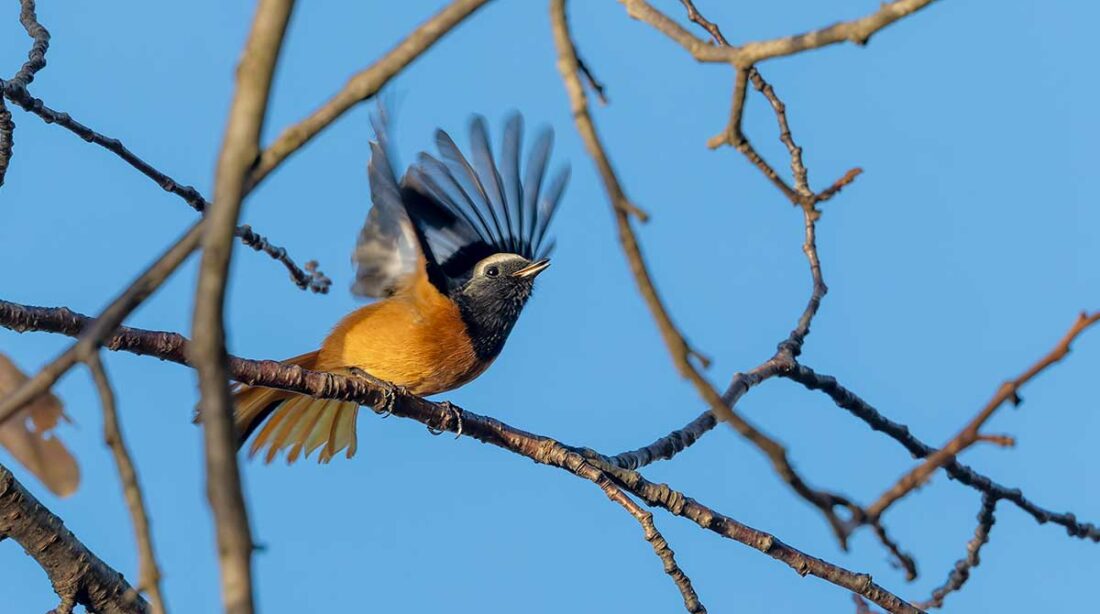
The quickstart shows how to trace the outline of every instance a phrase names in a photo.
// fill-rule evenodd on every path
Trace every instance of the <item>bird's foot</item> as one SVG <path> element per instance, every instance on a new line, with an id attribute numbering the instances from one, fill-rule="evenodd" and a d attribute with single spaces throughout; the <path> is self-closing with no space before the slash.
<path id="1" fill-rule="evenodd" d="M 396 402 L 398 396 L 409 393 L 404 386 L 400 386 L 380 380 L 362 369 L 353 366 L 347 368 L 350 373 L 373 384 L 382 386 L 383 390 L 383 402 L 381 408 L 375 408 L 375 410 L 382 418 L 386 418 L 392 415 Z"/>
<path id="2" fill-rule="evenodd" d="M 462 436 L 463 432 L 462 410 L 460 409 L 449 401 L 443 401 L 439 403 L 442 408 L 450 412 L 454 417 L 456 425 L 456 439 Z M 428 424 L 427 429 L 434 435 L 439 435 L 446 431 L 446 429 L 437 429 Z"/>
<path id="3" fill-rule="evenodd" d="M 398 396 L 408 395 L 409 392 L 406 387 L 392 384 L 388 384 L 383 394 L 384 400 L 383 406 L 380 415 L 383 419 L 389 417 L 393 413 Z"/>

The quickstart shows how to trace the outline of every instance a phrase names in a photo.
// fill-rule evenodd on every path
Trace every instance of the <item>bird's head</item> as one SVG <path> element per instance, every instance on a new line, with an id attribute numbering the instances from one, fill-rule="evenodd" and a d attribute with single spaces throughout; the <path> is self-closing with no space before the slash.
<path id="1" fill-rule="evenodd" d="M 471 271 L 469 278 L 452 292 L 452 297 L 458 305 L 476 343 L 480 341 L 497 351 L 513 327 L 532 292 L 535 278 L 551 264 L 547 258 L 532 260 L 519 255 L 510 253 L 498 253 L 485 258 L 478 262 Z"/>
<path id="2" fill-rule="evenodd" d="M 470 309 L 475 309 L 482 314 L 514 322 L 531 294 L 535 278 L 551 264 L 548 259 L 531 260 L 520 255 L 508 253 L 499 253 L 485 258 L 476 264 L 472 270 L 469 279 L 458 288 L 459 299 Z"/>

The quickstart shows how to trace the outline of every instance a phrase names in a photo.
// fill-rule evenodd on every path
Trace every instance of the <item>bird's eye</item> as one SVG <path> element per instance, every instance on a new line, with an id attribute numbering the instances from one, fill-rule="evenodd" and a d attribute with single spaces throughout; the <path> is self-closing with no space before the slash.
<path id="1" fill-rule="evenodd" d="M 498 266 L 490 266 L 485 270 L 485 274 L 490 277 L 494 277 L 498 276 L 500 272 Z"/>

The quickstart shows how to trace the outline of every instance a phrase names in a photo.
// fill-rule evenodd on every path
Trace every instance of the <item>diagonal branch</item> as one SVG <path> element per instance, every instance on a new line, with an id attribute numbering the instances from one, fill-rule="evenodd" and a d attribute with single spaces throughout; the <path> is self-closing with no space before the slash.
<path id="1" fill-rule="evenodd" d="M 7 468 L 0 464 L 0 540 L 10 538 L 21 545 L 29 556 L 33 557 L 47 574 L 55 590 L 62 600 L 56 612 L 71 612 L 76 603 L 85 605 L 89 610 L 104 614 L 146 614 L 148 605 L 126 581 L 121 574 L 110 567 L 89 550 L 72 532 L 65 527 L 63 521 L 48 510 L 18 482 Z"/>
<path id="2" fill-rule="evenodd" d="M 662 508 L 721 536 L 754 548 L 783 563 L 802 575 L 813 575 L 865 597 L 889 611 L 910 613 L 920 611 L 872 581 L 870 576 L 853 572 L 802 552 L 770 534 L 745 525 L 665 485 L 653 484 L 636 472 L 616 468 L 601 455 L 512 427 L 497 420 L 449 405 L 433 403 L 377 380 L 313 371 L 272 361 L 259 361 L 228 357 L 229 372 L 234 379 L 244 384 L 283 389 L 314 397 L 350 401 L 417 421 L 437 429 L 456 432 L 461 424 L 462 434 L 539 462 L 570 471 L 570 467 L 586 461 L 613 478 L 615 482 L 649 506 Z M 65 308 L 28 307 L 0 300 L 0 325 L 21 332 L 36 330 L 76 336 L 92 323 L 90 319 Z M 103 345 L 108 348 L 193 366 L 189 359 L 192 354 L 187 339 L 176 333 L 121 327 Z"/>
<path id="3" fill-rule="evenodd" d="M 164 614 L 166 610 L 160 586 L 160 574 L 153 548 L 148 514 L 135 467 L 123 437 L 119 421 L 114 394 L 100 356 L 100 350 L 96 349 L 84 359 L 92 374 L 101 402 L 104 415 L 104 431 L 105 441 L 113 455 L 123 488 L 124 494 L 132 521 L 139 554 L 139 590 L 145 591 L 149 596 L 152 614 Z"/>
<path id="4" fill-rule="evenodd" d="M 1050 352 L 1017 377 L 1002 384 L 991 399 L 964 428 L 940 449 L 926 457 L 924 462 L 913 469 L 901 478 L 866 510 L 871 517 L 878 518 L 893 504 L 925 483 L 936 470 L 953 460 L 960 453 L 979 441 L 983 440 L 983 436 L 979 431 L 998 409 L 1008 401 L 1017 407 L 1022 401 L 1018 394 L 1019 389 L 1052 365 L 1060 361 L 1069 353 L 1071 344 L 1081 333 L 1100 320 L 1100 310 L 1091 314 L 1081 313 L 1068 331 Z"/>
<path id="5" fill-rule="evenodd" d="M 68 130 L 85 141 L 107 149 L 164 190 L 181 198 L 196 211 L 204 214 L 211 205 L 194 187 L 181 184 L 135 154 L 118 139 L 104 135 L 75 120 L 67 113 L 51 109 L 40 99 L 33 97 L 26 88 L 17 86 L 14 81 L 3 83 L 3 95 L 26 111 L 37 116 L 47 123 L 57 125 Z M 236 228 L 236 235 L 244 245 L 266 254 L 284 266 L 297 287 L 317 293 L 327 293 L 331 281 L 317 269 L 315 263 L 307 263 L 304 268 L 298 266 L 289 256 L 285 248 L 272 245 L 266 238 L 252 230 L 250 226 L 243 225 Z"/>
<path id="6" fill-rule="evenodd" d="M 626 8 L 631 17 L 644 21 L 679 44 L 700 62 L 727 63 L 742 69 L 746 69 L 764 60 L 791 55 L 842 42 L 850 42 L 860 45 L 865 45 L 873 34 L 895 22 L 931 4 L 935 0 L 898 0 L 882 4 L 877 11 L 858 19 L 834 24 L 814 31 L 768 40 L 751 42 L 738 46 L 728 46 L 716 47 L 695 36 L 678 23 L 644 0 L 619 0 Z"/>
<path id="7" fill-rule="evenodd" d="M 926 458 L 937 450 L 911 434 L 907 426 L 888 419 L 863 399 L 850 390 L 838 383 L 834 377 L 817 373 L 807 366 L 800 364 L 796 368 L 783 375 L 811 390 L 819 390 L 829 396 L 837 406 L 848 411 L 876 431 L 884 433 L 899 443 L 916 458 Z M 1040 524 L 1051 522 L 1065 528 L 1070 536 L 1100 542 L 1100 528 L 1092 523 L 1078 521 L 1073 513 L 1057 513 L 1039 506 L 1025 497 L 1020 489 L 1004 487 L 953 458 L 943 466 L 946 472 L 961 483 L 983 493 L 1010 501 L 1029 514 Z"/>
<path id="8" fill-rule="evenodd" d="M 392 79 L 466 18 L 490 0 L 455 0 L 430 19 L 419 26 L 383 57 L 367 68 L 352 76 L 344 87 L 306 118 L 284 130 L 275 141 L 261 153 L 255 166 L 251 170 L 244 190 L 246 194 L 250 192 L 289 157 L 355 105 L 373 96 Z"/>

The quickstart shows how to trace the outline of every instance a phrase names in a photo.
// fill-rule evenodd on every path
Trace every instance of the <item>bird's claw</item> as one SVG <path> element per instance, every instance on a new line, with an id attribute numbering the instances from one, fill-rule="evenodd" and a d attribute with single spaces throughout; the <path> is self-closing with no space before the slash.
<path id="1" fill-rule="evenodd" d="M 456 423 L 456 440 L 463 435 L 463 422 L 460 408 L 448 401 L 442 401 L 439 405 L 453 415 Z M 439 435 L 446 431 L 446 429 L 438 429 L 430 425 L 426 425 L 429 432 L 434 435 Z"/>
<path id="2" fill-rule="evenodd" d="M 403 395 L 408 393 L 407 389 L 403 386 L 394 385 L 388 382 L 383 382 L 362 369 L 353 366 L 348 368 L 348 371 L 355 376 L 368 381 L 374 384 L 382 384 L 383 390 L 383 400 L 382 407 L 375 410 L 382 418 L 386 418 L 393 414 L 398 395 Z"/>
<path id="3" fill-rule="evenodd" d="M 403 386 L 393 385 L 392 384 L 385 387 L 383 395 L 384 401 L 380 415 L 383 419 L 389 417 L 393 413 L 398 396 L 408 394 L 408 390 Z"/>

